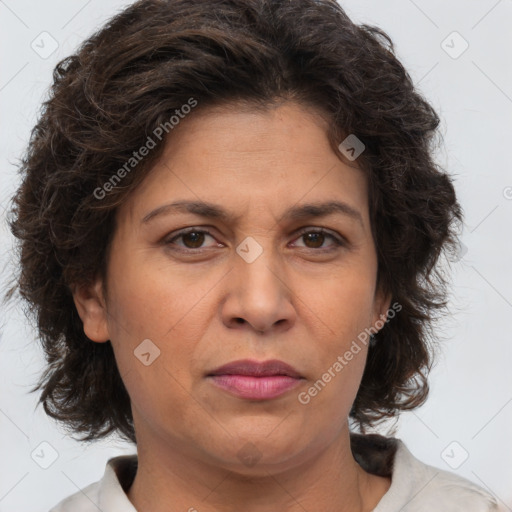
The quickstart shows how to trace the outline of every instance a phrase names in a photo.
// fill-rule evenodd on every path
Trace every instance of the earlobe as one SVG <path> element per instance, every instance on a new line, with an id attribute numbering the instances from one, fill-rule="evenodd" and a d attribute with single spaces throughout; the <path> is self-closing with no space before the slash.
<path id="1" fill-rule="evenodd" d="M 88 285 L 76 286 L 72 287 L 73 299 L 78 313 L 83 323 L 84 332 L 88 338 L 95 342 L 103 343 L 109 340 L 106 306 L 103 295 L 103 286 L 102 282 L 99 278 L 97 281 Z"/>

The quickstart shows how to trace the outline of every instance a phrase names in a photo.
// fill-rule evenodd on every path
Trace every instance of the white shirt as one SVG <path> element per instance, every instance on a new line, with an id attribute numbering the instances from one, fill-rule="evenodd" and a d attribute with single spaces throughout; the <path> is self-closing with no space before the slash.
<path id="1" fill-rule="evenodd" d="M 482 488 L 468 480 L 450 472 L 423 463 L 415 458 L 400 439 L 383 437 L 379 435 L 367 435 L 351 434 L 352 450 L 355 459 L 366 471 L 383 476 L 391 476 L 391 486 L 372 512 L 498 512 L 497 500 Z M 125 455 L 112 458 L 107 462 L 104 475 L 101 480 L 88 486 L 62 501 L 48 512 L 133 512 L 137 512 L 125 493 L 133 481 L 137 467 L 137 455 Z"/>

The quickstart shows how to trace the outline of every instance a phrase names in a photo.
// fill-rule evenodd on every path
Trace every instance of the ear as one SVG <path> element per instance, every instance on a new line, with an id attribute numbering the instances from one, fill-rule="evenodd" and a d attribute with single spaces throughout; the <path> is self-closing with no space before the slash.
<path id="1" fill-rule="evenodd" d="M 88 338 L 95 342 L 102 343 L 108 341 L 110 337 L 108 332 L 107 313 L 106 306 L 103 295 L 103 284 L 100 278 L 92 284 L 84 286 L 76 286 L 72 288 L 73 299 L 79 315 L 83 323 L 84 332 Z"/>
<path id="2" fill-rule="evenodd" d="M 385 293 L 380 286 L 375 295 L 374 305 L 374 309 L 372 321 L 372 325 L 379 325 L 385 323 L 387 318 L 387 313 L 389 310 L 391 303 L 392 297 L 391 293 Z"/>

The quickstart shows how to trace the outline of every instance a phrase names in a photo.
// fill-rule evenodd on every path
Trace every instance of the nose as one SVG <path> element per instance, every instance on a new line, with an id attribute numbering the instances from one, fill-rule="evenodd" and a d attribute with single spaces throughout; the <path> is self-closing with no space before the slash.
<path id="1" fill-rule="evenodd" d="M 229 328 L 233 329 L 250 330 L 260 333 L 281 332 L 289 329 L 295 323 L 296 313 L 294 303 L 293 284 L 289 282 L 289 278 L 283 265 L 278 256 L 270 249 L 266 249 L 253 261 L 247 260 L 237 254 L 234 257 L 234 268 L 228 274 L 221 314 L 223 323 Z"/>

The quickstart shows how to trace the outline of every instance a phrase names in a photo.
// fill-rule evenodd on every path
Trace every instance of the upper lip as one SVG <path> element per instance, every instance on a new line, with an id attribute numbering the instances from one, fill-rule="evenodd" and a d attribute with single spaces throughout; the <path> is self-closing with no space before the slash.
<path id="1" fill-rule="evenodd" d="M 266 376 L 279 376 L 279 375 L 297 378 L 303 377 L 290 365 L 282 361 L 273 359 L 261 362 L 247 359 L 230 362 L 214 370 L 208 374 L 208 376 L 219 375 L 240 375 L 261 377 Z"/>

